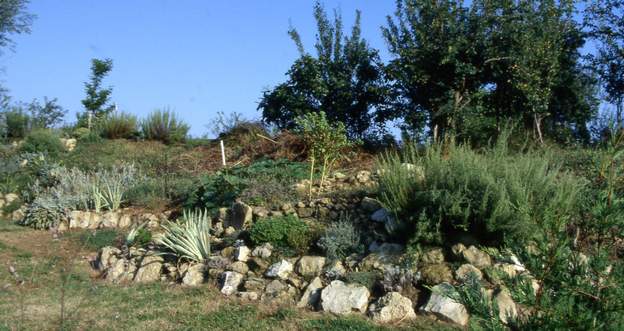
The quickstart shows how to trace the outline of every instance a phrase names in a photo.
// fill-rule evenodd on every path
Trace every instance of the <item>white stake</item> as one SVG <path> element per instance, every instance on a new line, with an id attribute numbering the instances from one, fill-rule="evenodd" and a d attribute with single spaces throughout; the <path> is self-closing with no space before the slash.
<path id="1" fill-rule="evenodd" d="M 225 168 L 226 165 L 226 159 L 225 155 L 224 144 L 223 140 L 220 140 L 221 153 L 222 159 L 222 163 Z"/>

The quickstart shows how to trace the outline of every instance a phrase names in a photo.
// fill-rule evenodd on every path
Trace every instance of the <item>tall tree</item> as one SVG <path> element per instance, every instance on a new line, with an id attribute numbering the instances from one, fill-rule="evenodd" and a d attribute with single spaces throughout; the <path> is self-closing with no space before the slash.
<path id="1" fill-rule="evenodd" d="M 335 10 L 333 22 L 329 19 L 322 5 L 317 1 L 313 9 L 318 31 L 315 45 L 316 56 L 307 53 L 296 30 L 292 27 L 288 32 L 301 54 L 287 73 L 287 81 L 263 93 L 258 109 L 262 111 L 264 121 L 275 124 L 281 128 L 292 128 L 295 124 L 294 120 L 297 116 L 308 113 L 324 111 L 330 121 L 339 121 L 344 123 L 351 138 L 365 138 L 374 129 L 383 129 L 383 123 L 378 120 L 376 111 L 384 104 L 385 88 L 382 72 L 383 67 L 378 55 L 378 51 L 371 48 L 361 34 L 360 12 L 356 10 L 356 19 L 349 36 L 343 37 L 343 24 L 341 15 Z"/>
<path id="2" fill-rule="evenodd" d="M 464 6 L 462 1 L 403 0 L 398 0 L 394 17 L 387 16 L 387 25 L 382 30 L 390 51 L 394 57 L 388 65 L 388 73 L 392 83 L 392 88 L 395 92 L 394 118 L 403 118 L 408 129 L 416 134 L 423 133 L 427 126 L 433 132 L 451 130 L 456 127 L 456 120 L 463 109 L 469 105 L 481 86 L 484 61 L 484 25 L 480 22 L 478 13 Z"/>
<path id="3" fill-rule="evenodd" d="M 624 0 L 605 0 L 595 1 L 590 1 L 585 13 L 585 23 L 588 28 L 590 34 L 597 42 L 597 52 L 591 56 L 591 60 L 598 75 L 605 92 L 607 101 L 615 105 L 616 109 L 616 120 L 619 125 L 623 125 L 624 115 Z"/>
<path id="4" fill-rule="evenodd" d="M 92 124 L 92 121 L 102 117 L 109 113 L 114 109 L 114 105 L 110 103 L 110 97 L 112 93 L 112 87 L 102 87 L 102 80 L 109 74 L 113 67 L 113 63 L 111 59 L 106 59 L 102 60 L 98 59 L 92 59 L 91 74 L 89 81 L 85 83 L 86 98 L 81 101 L 86 110 L 85 114 L 79 115 L 79 122 L 86 124 L 90 128 Z"/>

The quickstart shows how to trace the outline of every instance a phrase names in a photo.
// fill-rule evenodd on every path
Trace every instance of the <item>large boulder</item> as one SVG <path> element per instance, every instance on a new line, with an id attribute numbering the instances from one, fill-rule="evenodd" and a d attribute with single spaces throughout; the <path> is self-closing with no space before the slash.
<path id="1" fill-rule="evenodd" d="M 160 280 L 160 278 L 163 262 L 163 258 L 160 256 L 152 254 L 149 254 L 144 256 L 142 260 L 135 276 L 134 281 L 140 283 L 152 282 Z"/>
<path id="2" fill-rule="evenodd" d="M 369 290 L 365 287 L 357 284 L 346 284 L 343 282 L 338 280 L 334 280 L 325 288 L 321 292 L 321 308 L 325 311 L 341 315 L 352 313 L 354 310 L 362 313 L 366 311 L 370 294 Z"/>
<path id="3" fill-rule="evenodd" d="M 265 275 L 266 276 L 270 278 L 274 278 L 287 279 L 290 273 L 293 272 L 293 264 L 285 260 L 282 260 L 270 266 Z"/>
<path id="4" fill-rule="evenodd" d="M 421 308 L 423 312 L 434 315 L 442 320 L 458 324 L 463 326 L 467 325 L 469 319 L 469 315 L 464 305 L 447 296 L 455 290 L 452 285 L 445 283 L 433 286 L 431 295 L 425 306 Z"/>
<path id="5" fill-rule="evenodd" d="M 253 208 L 247 205 L 242 202 L 235 202 L 232 206 L 226 218 L 224 223 L 224 227 L 226 228 L 231 226 L 237 230 L 240 230 L 246 228 L 251 225 L 253 218 Z"/>
<path id="6" fill-rule="evenodd" d="M 239 286 L 243 280 L 243 275 L 239 273 L 232 271 L 228 271 L 221 274 L 221 293 L 227 296 L 231 295 L 237 292 Z"/>
<path id="7" fill-rule="evenodd" d="M 374 321 L 383 323 L 400 321 L 412 319 L 416 317 L 411 300 L 403 296 L 397 292 L 391 292 L 376 300 L 378 301 L 369 307 L 369 312 Z"/>
<path id="8" fill-rule="evenodd" d="M 325 264 L 326 258 L 321 256 L 302 256 L 298 261 L 296 266 L 296 270 L 301 276 L 306 277 L 314 277 L 320 275 L 322 271 Z"/>
<path id="9" fill-rule="evenodd" d="M 323 283 L 319 277 L 315 277 L 306 288 L 299 302 L 298 301 L 297 307 L 303 308 L 304 307 L 310 307 L 314 308 L 317 306 L 320 299 L 321 291 L 323 287 Z"/>

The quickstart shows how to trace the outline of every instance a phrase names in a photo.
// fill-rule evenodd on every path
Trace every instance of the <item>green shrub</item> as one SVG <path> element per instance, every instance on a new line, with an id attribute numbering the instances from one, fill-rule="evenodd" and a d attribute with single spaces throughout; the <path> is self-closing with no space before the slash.
<path id="1" fill-rule="evenodd" d="M 156 140 L 161 141 L 167 144 L 182 142 L 185 140 L 189 129 L 189 126 L 181 120 L 178 119 L 176 114 L 170 110 L 167 109 L 163 110 L 157 110 L 148 115 L 148 116 L 145 120 L 141 122 L 141 129 L 143 137 L 148 140 Z"/>
<path id="2" fill-rule="evenodd" d="M 44 153 L 53 158 L 56 158 L 64 152 L 64 147 L 58 136 L 50 130 L 46 129 L 39 129 L 33 131 L 27 135 L 23 143 L 20 148 L 22 152 L 29 153 Z"/>
<path id="3" fill-rule="evenodd" d="M 207 210 L 189 212 L 185 210 L 182 219 L 177 221 L 179 223 L 169 222 L 160 225 L 165 231 L 155 239 L 155 242 L 167 249 L 179 258 L 197 262 L 204 262 L 210 255 L 210 237 L 211 219 Z"/>
<path id="4" fill-rule="evenodd" d="M 65 206 L 63 202 L 51 197 L 44 196 L 38 197 L 28 205 L 24 218 L 18 222 L 21 225 L 28 226 L 37 229 L 45 229 L 56 228 L 60 223 L 60 222 L 68 219 Z"/>
<path id="5" fill-rule="evenodd" d="M 508 152 L 504 136 L 496 146 L 479 153 L 464 145 L 457 145 L 452 142 L 430 146 L 425 153 L 418 153 L 414 147 L 407 147 L 401 155 L 390 153 L 380 159 L 379 195 L 383 204 L 398 217 L 404 229 L 402 233 L 411 235 L 413 241 L 441 242 L 443 236 L 456 232 L 469 232 L 476 235 L 485 243 L 502 243 L 506 239 L 524 242 L 532 239 L 541 240 L 547 218 L 556 219 L 557 226 L 563 227 L 580 216 L 579 198 L 585 187 L 585 181 L 561 170 L 547 157 L 530 152 L 518 154 Z"/>
<path id="6" fill-rule="evenodd" d="M 359 253 L 363 252 L 364 248 L 361 242 L 360 234 L 355 227 L 352 222 L 345 218 L 343 218 L 338 222 L 330 224 L 325 230 L 318 243 L 319 247 L 321 247 L 330 260 L 342 259 L 353 253 Z"/>
<path id="7" fill-rule="evenodd" d="M 0 119 L 4 127 L 4 136 L 9 139 L 19 139 L 24 138 L 27 134 L 29 130 L 31 121 L 29 115 L 19 108 L 7 111 L 6 111 L 1 114 Z"/>
<path id="8" fill-rule="evenodd" d="M 152 238 L 152 234 L 150 230 L 145 227 L 148 223 L 144 223 L 140 225 L 131 229 L 126 236 L 125 242 L 126 246 L 145 247 L 151 242 Z"/>
<path id="9" fill-rule="evenodd" d="M 122 112 L 114 112 L 107 115 L 98 122 L 98 130 L 101 136 L 108 139 L 129 139 L 135 137 L 137 134 L 137 119 L 134 115 Z"/>
<path id="10" fill-rule="evenodd" d="M 253 224 L 249 232 L 250 238 L 254 245 L 259 245 L 267 242 L 277 247 L 286 248 L 291 248 L 299 252 L 303 252 L 308 249 L 312 236 L 309 226 L 300 220 L 296 216 L 290 215 L 270 218 L 260 220 Z"/>
<path id="11" fill-rule="evenodd" d="M 118 230 L 114 229 L 99 229 L 92 232 L 90 231 L 85 232 L 80 235 L 80 242 L 86 247 L 91 250 L 95 250 L 96 251 L 104 247 L 109 246 L 116 246 L 122 237 Z"/>

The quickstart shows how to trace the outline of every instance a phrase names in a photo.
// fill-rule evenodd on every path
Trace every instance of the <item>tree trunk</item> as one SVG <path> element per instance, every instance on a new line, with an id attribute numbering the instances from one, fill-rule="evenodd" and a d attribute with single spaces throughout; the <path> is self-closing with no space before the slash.
<path id="1" fill-rule="evenodd" d="M 534 124 L 537 135 L 538 140 L 542 146 L 543 144 L 544 146 L 543 133 L 542 135 L 541 123 L 543 119 L 542 116 L 536 113 L 534 115 Z"/>

